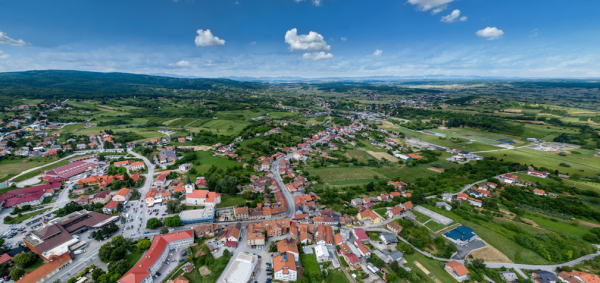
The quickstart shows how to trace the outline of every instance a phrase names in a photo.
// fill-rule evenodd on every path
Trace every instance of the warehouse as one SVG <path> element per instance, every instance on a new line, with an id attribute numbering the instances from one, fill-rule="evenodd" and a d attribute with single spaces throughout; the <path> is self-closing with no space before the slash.
<path id="1" fill-rule="evenodd" d="M 257 270 L 258 266 L 258 256 L 254 255 L 244 252 L 240 252 L 229 268 L 224 276 L 224 282 L 233 283 L 246 283 L 250 281 L 254 276 L 254 274 Z"/>
<path id="2" fill-rule="evenodd" d="M 214 208 L 212 207 L 206 207 L 203 209 L 189 210 L 185 210 L 181 212 L 180 212 L 179 216 L 181 220 L 182 224 L 186 224 L 202 222 L 213 222 L 214 220 Z"/>

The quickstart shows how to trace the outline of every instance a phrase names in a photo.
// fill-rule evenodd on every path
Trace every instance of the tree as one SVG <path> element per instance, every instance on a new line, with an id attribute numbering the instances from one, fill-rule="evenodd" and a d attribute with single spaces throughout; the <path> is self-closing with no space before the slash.
<path id="1" fill-rule="evenodd" d="M 116 210 L 117 212 L 121 212 L 123 210 L 123 206 L 120 202 L 118 205 L 117 203 Z"/>
<path id="2" fill-rule="evenodd" d="M 72 277 L 68 279 L 67 283 L 75 283 L 77 281 L 77 277 Z"/>
<path id="3" fill-rule="evenodd" d="M 270 252 L 272 253 L 277 252 L 277 244 L 275 242 L 271 242 L 269 249 L 269 253 Z"/>
<path id="4" fill-rule="evenodd" d="M 138 241 L 137 248 L 141 251 L 149 249 L 151 245 L 151 242 L 149 240 L 145 239 L 142 239 Z"/>
<path id="5" fill-rule="evenodd" d="M 146 228 L 149 229 L 154 229 L 163 226 L 162 222 L 156 218 L 151 218 L 147 221 Z"/>
<path id="6" fill-rule="evenodd" d="M 165 225 L 171 227 L 176 227 L 181 225 L 181 221 L 178 215 L 176 215 L 174 216 L 165 218 Z"/>
<path id="7" fill-rule="evenodd" d="M 121 260 L 111 263 L 108 266 L 108 270 L 120 274 L 125 274 L 131 267 L 130 263 L 125 259 L 121 259 Z"/>
<path id="8" fill-rule="evenodd" d="M 102 245 L 98 253 L 98 257 L 102 262 L 106 262 L 110 260 L 110 258 L 112 251 L 112 245 L 109 243 Z"/>
<path id="9" fill-rule="evenodd" d="M 94 281 L 98 281 L 98 278 L 102 275 L 106 273 L 105 271 L 100 268 L 95 268 L 92 273 L 92 278 Z"/>
<path id="10" fill-rule="evenodd" d="M 23 268 L 29 267 L 29 266 L 37 261 L 38 256 L 33 254 L 22 252 L 14 257 L 13 260 L 18 267 Z"/>
<path id="11" fill-rule="evenodd" d="M 26 272 L 22 269 L 18 268 L 14 268 L 10 273 L 10 275 L 12 278 L 12 280 L 16 281 L 22 277 L 25 273 Z"/>
<path id="12" fill-rule="evenodd" d="M 127 253 L 127 250 L 125 246 L 118 246 L 116 247 L 111 250 L 110 261 L 116 262 L 123 258 Z"/>
<path id="13" fill-rule="evenodd" d="M 162 227 L 160 230 L 160 234 L 165 234 L 169 232 L 167 227 Z"/>

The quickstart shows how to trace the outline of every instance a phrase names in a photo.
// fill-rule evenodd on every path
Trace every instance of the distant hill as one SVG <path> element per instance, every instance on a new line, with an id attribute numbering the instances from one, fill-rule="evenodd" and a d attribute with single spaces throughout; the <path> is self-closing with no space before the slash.
<path id="1" fill-rule="evenodd" d="M 34 71 L 0 73 L 0 96 L 22 96 L 46 98 L 50 96 L 73 97 L 80 97 L 101 96 L 105 97 L 135 95 L 163 95 L 176 89 L 197 90 L 240 89 L 249 89 L 254 90 L 266 88 L 263 84 L 252 82 L 242 82 L 226 79 L 206 79 L 202 78 L 194 79 L 132 74 L 126 73 L 105 73 L 77 71 L 50 70 Z"/>

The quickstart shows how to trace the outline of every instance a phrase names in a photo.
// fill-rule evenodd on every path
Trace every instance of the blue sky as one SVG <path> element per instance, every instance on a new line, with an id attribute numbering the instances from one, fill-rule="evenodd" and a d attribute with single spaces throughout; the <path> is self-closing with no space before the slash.
<path id="1" fill-rule="evenodd" d="M 600 16 L 600 1 L 574 2 L 570 1 L 538 0 L 306 0 L 143 0 L 62 1 L 29 0 L 24 1 L 4 1 L 0 7 L 0 72 L 48 69 L 66 69 L 109 72 L 113 71 L 152 74 L 171 74 L 205 77 L 240 76 L 286 76 L 319 77 L 456 75 L 543 77 L 600 77 Z"/>

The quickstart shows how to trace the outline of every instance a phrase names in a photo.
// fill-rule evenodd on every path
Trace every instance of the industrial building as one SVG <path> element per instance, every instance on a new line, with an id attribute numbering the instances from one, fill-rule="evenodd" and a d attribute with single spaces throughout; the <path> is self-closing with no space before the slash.
<path id="1" fill-rule="evenodd" d="M 215 211 L 213 207 L 206 207 L 202 209 L 190 210 L 185 210 L 180 212 L 179 216 L 181 220 L 182 224 L 186 224 L 204 222 L 214 222 L 214 217 Z"/>

